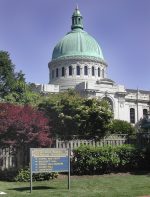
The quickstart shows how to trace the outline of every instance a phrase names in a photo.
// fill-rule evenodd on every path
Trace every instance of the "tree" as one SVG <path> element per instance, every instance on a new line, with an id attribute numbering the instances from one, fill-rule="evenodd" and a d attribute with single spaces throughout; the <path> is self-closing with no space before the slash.
<path id="1" fill-rule="evenodd" d="M 38 101 L 41 96 L 41 95 L 32 91 L 30 87 L 30 84 L 27 84 L 25 80 L 25 75 L 21 72 L 23 71 L 17 72 L 15 72 L 15 66 L 10 58 L 10 57 L 9 53 L 4 51 L 0 51 L 0 98 L 4 100 L 6 102 L 8 102 L 16 104 L 30 104 L 35 105 Z"/>
<path id="2" fill-rule="evenodd" d="M 109 130 L 109 125 L 113 116 L 110 106 L 107 102 L 103 100 L 103 101 L 95 99 L 84 99 L 82 106 L 80 108 L 81 126 L 80 124 L 79 133 L 81 134 L 87 138 L 93 138 L 95 137 L 97 139 L 101 138 L 108 134 Z"/>
<path id="3" fill-rule="evenodd" d="M 61 93 L 60 93 L 56 95 L 48 95 L 50 96 L 45 98 L 45 99 L 39 106 L 40 109 L 45 111 L 48 117 L 51 119 L 53 127 L 53 131 L 52 129 L 53 134 L 56 138 L 60 138 L 66 140 L 74 138 L 75 136 L 79 138 L 83 138 L 87 139 L 96 137 L 99 138 L 103 137 L 107 132 L 108 130 L 108 125 L 112 117 L 112 114 L 106 102 L 93 99 L 82 98 L 81 96 L 76 93 L 72 91 Z"/>
<path id="4" fill-rule="evenodd" d="M 50 128 L 49 124 L 49 120 L 45 117 L 43 112 L 37 110 L 37 109 L 27 105 L 26 106 L 22 106 L 5 103 L 1 103 L 0 106 L 0 143 L 1 147 L 6 146 L 4 147 L 12 146 L 20 150 L 22 150 L 21 153 L 23 152 L 22 157 L 27 158 L 28 151 L 30 147 L 49 147 L 52 141 L 51 138 Z"/>
<path id="5" fill-rule="evenodd" d="M 79 125 L 79 121 L 76 120 L 80 117 L 78 117 L 78 112 L 77 114 L 78 108 L 81 104 L 82 98 L 78 95 L 74 93 L 69 91 L 69 92 L 50 95 L 46 97 L 45 98 L 39 105 L 39 109 L 45 112 L 48 118 L 51 119 L 52 125 L 52 130 L 53 136 L 57 138 L 60 137 L 63 139 L 70 139 L 72 135 L 77 135 L 77 133 Z"/>
<path id="6" fill-rule="evenodd" d="M 132 124 L 126 121 L 116 119 L 112 121 L 110 125 L 110 132 L 113 134 L 128 134 L 130 135 L 135 133 L 135 128 L 131 125 Z"/>
<path id="7" fill-rule="evenodd" d="M 31 90 L 30 89 L 26 83 L 25 85 L 24 88 L 25 86 L 24 90 L 21 90 L 20 85 L 18 85 L 17 89 L 20 89 L 19 93 L 18 91 L 13 91 L 8 94 L 4 97 L 5 102 L 7 102 L 15 104 L 20 104 L 24 105 L 29 104 L 33 106 L 35 106 L 39 103 L 42 98 L 42 95 L 39 93 L 34 92 Z"/>
<path id="8" fill-rule="evenodd" d="M 15 81 L 15 76 L 14 69 L 15 67 L 11 60 L 9 55 L 8 52 L 2 51 L 0 51 L 0 96 L 3 97 L 13 89 Z"/>

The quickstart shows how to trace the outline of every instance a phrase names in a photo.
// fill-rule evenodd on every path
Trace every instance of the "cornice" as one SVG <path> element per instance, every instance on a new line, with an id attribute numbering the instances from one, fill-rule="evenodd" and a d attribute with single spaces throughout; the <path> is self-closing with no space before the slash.
<path id="1" fill-rule="evenodd" d="M 101 63 L 105 65 L 106 66 L 108 66 L 106 62 L 99 58 L 98 58 L 91 56 L 68 56 L 64 57 L 61 57 L 53 60 L 48 63 L 51 64 L 55 63 L 54 64 L 56 63 L 60 63 L 61 61 L 65 62 L 63 61 L 74 60 L 78 61 L 76 60 L 81 61 L 88 61 L 92 62 Z"/>

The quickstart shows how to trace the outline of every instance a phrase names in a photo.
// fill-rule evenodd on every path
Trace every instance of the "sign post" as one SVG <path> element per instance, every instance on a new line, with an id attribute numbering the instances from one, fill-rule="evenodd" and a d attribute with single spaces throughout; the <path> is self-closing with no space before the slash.
<path id="1" fill-rule="evenodd" d="M 54 172 L 68 172 L 68 189 L 70 189 L 70 150 L 68 149 L 49 148 L 48 148 L 30 148 L 30 192 L 32 192 L 32 174 L 35 173 L 42 173 L 49 172 L 47 173 Z"/>
<path id="2" fill-rule="evenodd" d="M 32 149 L 30 149 L 30 194 L 32 191 L 32 172 L 33 174 L 32 169 Z"/>
<path id="3" fill-rule="evenodd" d="M 68 149 L 68 190 L 70 190 L 70 149 Z"/>

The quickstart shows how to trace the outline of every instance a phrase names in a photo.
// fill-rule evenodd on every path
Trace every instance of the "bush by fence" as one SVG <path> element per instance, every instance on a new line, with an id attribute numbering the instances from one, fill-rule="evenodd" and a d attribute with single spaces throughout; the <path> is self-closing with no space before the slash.
<path id="1" fill-rule="evenodd" d="M 142 150 L 130 145 L 125 145 L 121 146 L 115 147 L 110 146 L 104 147 L 95 147 L 81 146 L 81 147 L 74 150 L 74 155 L 72 159 L 72 172 L 75 174 L 100 174 L 114 172 L 130 171 L 143 169 L 148 166 L 146 162 L 146 158 L 150 153 L 149 151 L 146 151 Z"/>
<path id="2" fill-rule="evenodd" d="M 47 181 L 51 179 L 57 178 L 58 174 L 53 172 L 49 173 L 34 173 L 32 176 L 33 181 L 42 181 L 47 180 Z M 23 182 L 29 182 L 30 180 L 30 169 L 28 168 L 23 168 L 25 169 L 20 169 L 17 174 L 15 178 L 14 177 L 14 181 Z"/>
<path id="3" fill-rule="evenodd" d="M 29 168 L 26 168 L 18 170 L 10 169 L 6 169 L 2 171 L 0 171 L 0 180 L 3 181 L 8 181 L 25 182 L 29 182 L 30 180 L 30 170 Z M 53 172 L 49 173 L 36 173 L 32 175 L 33 177 L 33 181 L 43 181 L 47 180 L 47 181 L 51 179 L 57 178 L 58 174 Z"/>

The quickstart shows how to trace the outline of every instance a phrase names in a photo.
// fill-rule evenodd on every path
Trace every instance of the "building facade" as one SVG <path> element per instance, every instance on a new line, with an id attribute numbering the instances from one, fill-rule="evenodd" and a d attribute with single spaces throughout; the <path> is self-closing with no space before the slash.
<path id="1" fill-rule="evenodd" d="M 148 113 L 150 104 L 150 91 L 137 90 L 131 89 L 127 89 L 122 85 L 117 84 L 112 80 L 107 77 L 107 70 L 108 66 L 104 59 L 102 51 L 99 45 L 96 40 L 85 31 L 83 29 L 83 19 L 81 14 L 78 8 L 76 8 L 72 16 L 72 20 L 71 31 L 64 36 L 58 43 L 54 48 L 51 61 L 48 63 L 49 73 L 49 84 L 37 85 L 38 91 L 47 92 L 61 92 L 71 88 L 78 90 L 81 94 L 90 98 L 107 99 L 111 105 L 114 115 L 115 119 L 125 120 L 134 124 L 140 120 L 144 116 Z"/>

